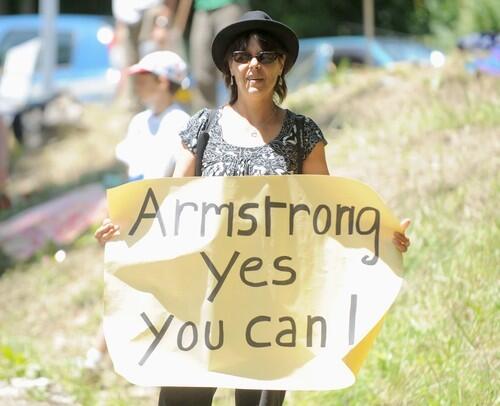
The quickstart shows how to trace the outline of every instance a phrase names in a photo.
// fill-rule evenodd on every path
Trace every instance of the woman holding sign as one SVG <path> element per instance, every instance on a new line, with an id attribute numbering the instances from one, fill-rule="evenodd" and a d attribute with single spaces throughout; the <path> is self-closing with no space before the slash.
<path id="1" fill-rule="evenodd" d="M 215 65 L 223 73 L 225 82 L 229 89 L 230 99 L 227 104 L 214 110 L 203 109 L 190 119 L 185 130 L 179 134 L 183 144 L 177 155 L 174 176 L 179 177 L 196 176 L 240 176 L 306 174 L 329 175 L 324 149 L 326 141 L 321 131 L 312 119 L 279 107 L 287 93 L 285 77 L 292 67 L 298 56 L 298 40 L 294 32 L 287 26 L 274 20 L 262 11 L 250 11 L 243 15 L 240 20 L 222 29 L 216 36 L 212 45 L 212 55 Z M 216 388 L 187 388 L 165 387 L 160 392 L 160 405 L 210 405 Z M 282 405 L 285 395 L 285 391 L 236 390 L 236 405 Z M 118 232 L 118 226 L 108 223 L 97 229 L 96 238 L 103 244 Z M 404 234 L 394 233 L 394 244 L 402 252 L 406 252 L 410 241 Z M 402 225 L 405 230 L 410 223 L 407 219 Z"/>

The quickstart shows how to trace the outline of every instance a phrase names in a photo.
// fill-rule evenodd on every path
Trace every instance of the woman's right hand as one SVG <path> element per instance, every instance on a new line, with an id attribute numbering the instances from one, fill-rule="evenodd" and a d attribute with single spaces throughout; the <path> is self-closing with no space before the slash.
<path id="1" fill-rule="evenodd" d="M 94 235 L 100 245 L 104 246 L 106 243 L 114 237 L 119 235 L 119 226 L 112 223 L 110 219 L 108 218 L 103 220 L 102 224 L 96 231 Z"/>

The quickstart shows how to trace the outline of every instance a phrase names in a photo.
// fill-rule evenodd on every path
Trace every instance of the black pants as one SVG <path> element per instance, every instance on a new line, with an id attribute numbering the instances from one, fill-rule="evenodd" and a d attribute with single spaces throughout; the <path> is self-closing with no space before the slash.
<path id="1" fill-rule="evenodd" d="M 160 393 L 158 406 L 210 406 L 216 390 L 216 388 L 202 388 L 180 387 L 162 387 Z M 236 389 L 235 394 L 235 406 L 282 406 L 286 391 L 269 391 Z"/>

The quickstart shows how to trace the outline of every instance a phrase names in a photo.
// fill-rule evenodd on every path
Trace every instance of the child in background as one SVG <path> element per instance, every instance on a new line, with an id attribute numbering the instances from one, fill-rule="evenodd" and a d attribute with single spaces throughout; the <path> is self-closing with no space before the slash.
<path id="1" fill-rule="evenodd" d="M 174 100 L 175 93 L 181 88 L 187 77 L 187 67 L 183 59 L 173 52 L 169 51 L 158 51 L 149 54 L 128 69 L 128 73 L 134 76 L 134 89 L 137 96 L 146 109 L 133 117 L 129 125 L 126 136 L 116 147 L 116 157 L 127 165 L 129 181 L 172 176 L 175 166 L 175 160 L 174 156 L 180 144 L 179 132 L 186 127 L 189 116 Z M 106 351 L 106 344 L 101 326 L 95 341 L 95 345 L 87 351 L 84 367 L 91 370 L 97 369 Z"/>
<path id="2" fill-rule="evenodd" d="M 133 117 L 130 123 L 126 137 L 116 148 L 116 156 L 128 166 L 129 180 L 172 176 L 175 165 L 174 154 L 179 143 L 178 133 L 185 128 L 189 116 L 174 100 L 175 93 L 181 88 L 187 77 L 187 66 L 180 56 L 170 51 L 157 51 L 147 55 L 138 63 L 129 68 L 129 73 L 134 76 L 134 89 L 137 96 L 146 109 Z"/>

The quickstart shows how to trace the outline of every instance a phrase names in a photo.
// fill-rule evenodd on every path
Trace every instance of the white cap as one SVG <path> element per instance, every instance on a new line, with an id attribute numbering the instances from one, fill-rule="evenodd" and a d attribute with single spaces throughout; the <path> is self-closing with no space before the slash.
<path id="1" fill-rule="evenodd" d="M 131 66 L 128 70 L 129 74 L 147 73 L 151 73 L 167 79 L 180 85 L 184 85 L 187 75 L 187 65 L 181 57 L 172 51 L 157 51 L 146 55 L 136 64 Z"/>

